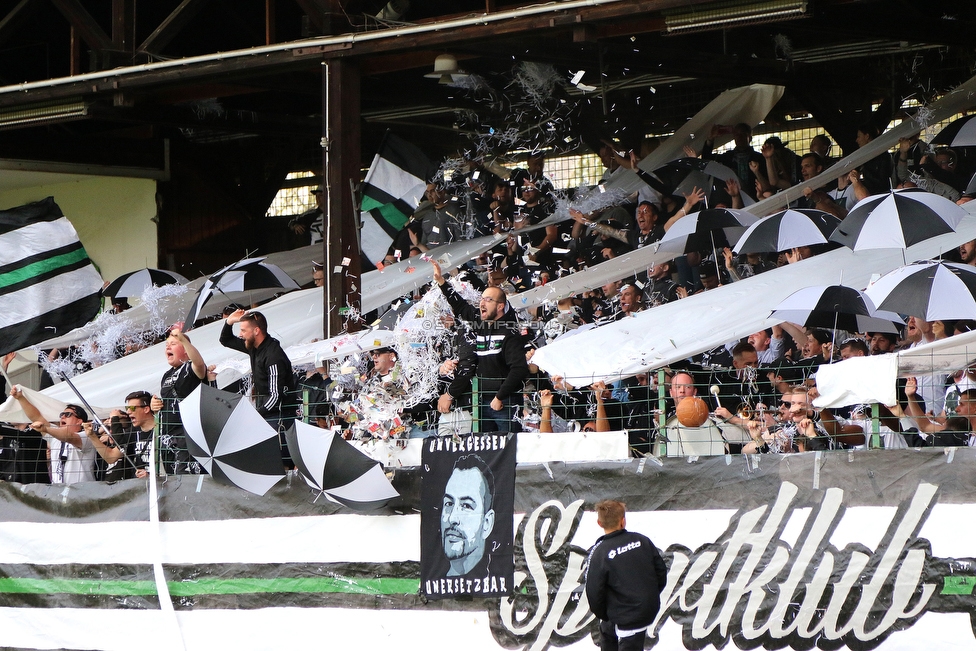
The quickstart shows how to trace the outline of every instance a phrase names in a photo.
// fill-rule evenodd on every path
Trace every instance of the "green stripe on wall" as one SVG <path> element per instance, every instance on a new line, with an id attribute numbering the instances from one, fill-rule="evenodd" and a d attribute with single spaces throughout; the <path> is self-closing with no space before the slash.
<path id="1" fill-rule="evenodd" d="M 306 577 L 297 578 L 281 577 L 269 579 L 246 578 L 232 579 L 206 579 L 168 583 L 171 595 L 182 597 L 202 595 L 271 593 L 338 593 L 372 595 L 416 594 L 420 585 L 419 579 L 403 578 L 380 578 Z M 155 595 L 157 590 L 153 581 L 62 579 L 0 578 L 0 593 L 29 594 L 79 594 L 102 595 Z"/>
<path id="2" fill-rule="evenodd" d="M 0 289 L 4 288 L 65 266 L 87 259 L 87 254 L 84 248 L 79 249 L 33 263 L 0 276 Z"/>

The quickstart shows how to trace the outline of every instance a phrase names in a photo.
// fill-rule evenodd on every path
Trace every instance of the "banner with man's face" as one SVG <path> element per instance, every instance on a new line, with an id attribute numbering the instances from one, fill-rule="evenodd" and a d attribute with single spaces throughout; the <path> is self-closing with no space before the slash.
<path id="1" fill-rule="evenodd" d="M 425 440 L 422 455 L 421 530 L 421 591 L 430 599 L 450 598 L 455 596 L 496 597 L 511 594 L 513 574 L 513 522 L 516 452 L 516 437 L 502 434 L 477 434 L 461 437 L 438 437 Z"/>

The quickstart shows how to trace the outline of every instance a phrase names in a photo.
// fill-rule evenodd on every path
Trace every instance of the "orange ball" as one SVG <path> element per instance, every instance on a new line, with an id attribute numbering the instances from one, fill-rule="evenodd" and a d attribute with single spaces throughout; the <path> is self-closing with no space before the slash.
<path id="1" fill-rule="evenodd" d="M 679 402 L 676 411 L 676 415 L 679 423 L 687 427 L 700 427 L 708 419 L 709 411 L 707 404 L 702 399 L 695 397 L 686 397 Z"/>

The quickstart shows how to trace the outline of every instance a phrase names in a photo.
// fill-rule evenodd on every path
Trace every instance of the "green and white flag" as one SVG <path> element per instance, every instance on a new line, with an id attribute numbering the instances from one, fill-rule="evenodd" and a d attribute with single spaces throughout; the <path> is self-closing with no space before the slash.
<path id="1" fill-rule="evenodd" d="M 65 333 L 92 320 L 100 310 L 102 280 L 82 245 L 74 228 L 51 197 L 44 200 L 0 212 L 0 354 L 15 351 Z"/>
<path id="2" fill-rule="evenodd" d="M 361 218 L 362 222 L 361 246 L 364 257 L 373 264 L 383 259 L 397 234 L 423 199 L 428 179 L 432 176 L 435 168 L 423 152 L 415 146 L 388 132 L 372 162 L 362 186 Z M 408 257 L 405 250 L 401 257 Z"/>

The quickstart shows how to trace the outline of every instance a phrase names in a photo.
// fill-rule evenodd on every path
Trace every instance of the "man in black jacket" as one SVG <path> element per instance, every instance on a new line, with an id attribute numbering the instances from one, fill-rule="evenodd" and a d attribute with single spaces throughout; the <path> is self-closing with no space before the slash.
<path id="1" fill-rule="evenodd" d="M 513 310 L 509 309 L 505 293 L 497 287 L 488 287 L 483 292 L 477 310 L 466 302 L 445 279 L 437 262 L 432 260 L 435 281 L 448 301 L 455 316 L 466 323 L 472 335 L 477 356 L 477 375 L 480 381 L 479 390 L 482 414 L 481 431 L 517 432 L 521 430 L 519 423 L 514 420 L 514 407 L 522 402 L 521 390 L 528 372 L 520 329 Z"/>
<path id="2" fill-rule="evenodd" d="M 653 623 L 660 607 L 660 594 L 667 582 L 667 568 L 656 547 L 646 536 L 625 530 L 625 505 L 620 501 L 604 500 L 596 505 L 598 523 L 605 531 L 590 550 L 587 562 L 585 585 L 586 595 L 591 611 L 600 619 L 601 651 L 643 650 L 647 628 Z"/>
<path id="3" fill-rule="evenodd" d="M 285 466 L 289 468 L 294 467 L 285 443 L 284 432 L 295 417 L 294 404 L 294 377 L 290 360 L 284 352 L 278 340 L 268 335 L 266 318 L 259 312 L 239 309 L 226 318 L 219 340 L 223 346 L 247 354 L 250 358 L 253 386 L 252 394 L 256 410 L 279 434 Z M 233 324 L 241 323 L 239 336 L 234 335 Z"/>

